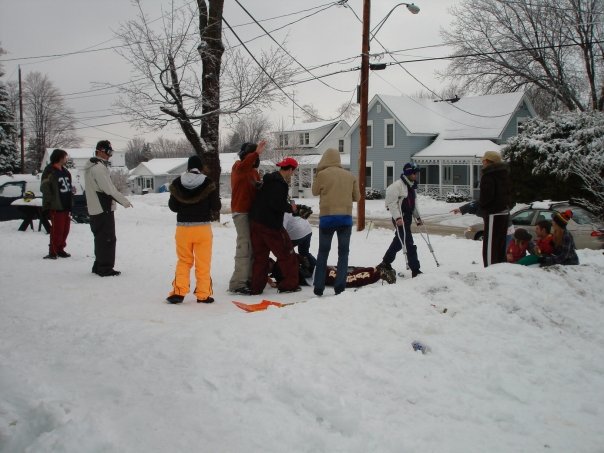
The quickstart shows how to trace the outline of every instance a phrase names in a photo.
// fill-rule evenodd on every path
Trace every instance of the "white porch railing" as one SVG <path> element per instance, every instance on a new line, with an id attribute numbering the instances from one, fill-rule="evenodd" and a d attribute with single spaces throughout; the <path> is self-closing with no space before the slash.
<path id="1" fill-rule="evenodd" d="M 472 188 L 468 185 L 424 184 L 419 184 L 417 190 L 418 193 L 430 196 L 436 199 L 445 199 L 448 194 L 453 194 L 458 195 L 467 199 L 472 199 Z"/>

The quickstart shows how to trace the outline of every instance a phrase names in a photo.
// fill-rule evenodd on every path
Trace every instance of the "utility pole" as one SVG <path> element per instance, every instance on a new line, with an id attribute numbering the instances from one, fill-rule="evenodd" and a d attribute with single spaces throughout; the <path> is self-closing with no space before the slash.
<path id="1" fill-rule="evenodd" d="M 360 198 L 357 204 L 357 231 L 363 231 L 365 227 L 365 211 L 366 167 L 367 131 L 368 101 L 369 58 L 369 35 L 370 13 L 370 0 L 364 0 L 363 5 L 362 45 L 361 66 L 360 95 L 360 120 L 359 129 L 360 133 L 359 142 L 359 180 Z"/>
<path id="2" fill-rule="evenodd" d="M 20 64 L 18 67 L 18 74 L 19 96 L 20 123 L 20 133 L 21 155 L 21 173 L 25 173 L 25 142 L 24 131 L 23 108 L 22 81 Z"/>

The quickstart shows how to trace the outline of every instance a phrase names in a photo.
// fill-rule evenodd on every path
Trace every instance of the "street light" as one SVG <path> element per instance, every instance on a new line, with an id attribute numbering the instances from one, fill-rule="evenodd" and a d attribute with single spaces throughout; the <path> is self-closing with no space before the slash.
<path id="1" fill-rule="evenodd" d="M 370 32 L 371 37 L 370 40 L 372 40 L 382 27 L 395 9 L 400 6 L 404 5 L 412 14 L 417 14 L 420 12 L 420 8 L 416 5 L 412 3 L 411 4 L 407 3 L 399 3 L 392 8 L 388 13 Z"/>
<path id="2" fill-rule="evenodd" d="M 369 61 L 369 39 L 370 7 L 371 0 L 364 0 L 363 5 L 362 53 L 361 58 L 360 102 L 360 136 L 359 143 L 360 147 L 359 152 L 359 180 L 360 198 L 357 204 L 357 230 L 362 231 L 365 227 L 365 213 L 366 165 L 367 131 L 368 97 Z M 375 37 L 375 35 L 384 24 L 393 11 L 399 6 L 405 5 L 412 14 L 417 14 L 420 9 L 416 5 L 407 3 L 397 3 L 390 11 L 376 26 L 371 34 Z"/>

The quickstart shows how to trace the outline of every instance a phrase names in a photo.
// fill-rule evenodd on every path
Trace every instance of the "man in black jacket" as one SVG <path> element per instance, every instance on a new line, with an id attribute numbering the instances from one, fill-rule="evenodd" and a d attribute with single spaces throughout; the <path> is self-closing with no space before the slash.
<path id="1" fill-rule="evenodd" d="M 262 185 L 256 196 L 250 212 L 251 224 L 251 237 L 254 260 L 253 261 L 251 289 L 251 294 L 261 294 L 267 282 L 267 277 L 269 270 L 269 256 L 271 252 L 275 255 L 284 277 L 278 286 L 279 292 L 294 292 L 300 290 L 298 276 L 298 261 L 289 236 L 283 226 L 284 212 L 295 212 L 295 207 L 288 201 L 289 182 L 298 165 L 297 161 L 291 157 L 287 157 L 277 164 L 280 170 L 264 175 Z"/>
<path id="2" fill-rule="evenodd" d="M 502 161 L 500 154 L 495 151 L 487 151 L 482 158 L 483 167 L 481 173 L 479 202 L 468 203 L 450 212 L 464 214 L 469 213 L 482 216 L 484 224 L 483 243 L 482 251 L 484 267 L 497 263 L 506 262 L 506 239 L 509 222 L 509 210 L 511 206 L 511 185 L 508 165 Z"/>
<path id="3" fill-rule="evenodd" d="M 190 288 L 190 270 L 194 263 L 196 280 L 195 293 L 198 303 L 214 303 L 210 270 L 211 266 L 213 236 L 211 226 L 212 212 L 220 211 L 221 205 L 218 191 L 214 182 L 209 179 L 203 172 L 203 164 L 201 158 L 196 155 L 189 158 L 187 172 L 174 180 L 170 186 L 169 208 L 177 214 L 176 243 L 177 263 L 173 287 L 166 301 L 171 304 L 182 303 Z"/>

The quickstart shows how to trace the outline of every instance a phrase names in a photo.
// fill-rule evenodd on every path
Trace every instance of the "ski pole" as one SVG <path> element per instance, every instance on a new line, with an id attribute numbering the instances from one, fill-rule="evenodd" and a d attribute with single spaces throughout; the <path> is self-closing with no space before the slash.
<path id="1" fill-rule="evenodd" d="M 437 259 L 431 243 L 427 229 L 427 228 L 423 222 L 419 229 L 418 227 L 418 233 L 419 231 L 421 237 L 423 238 L 427 245 L 429 250 L 431 253 L 434 259 L 437 266 L 438 268 L 440 265 Z M 424 235 L 421 230 L 421 226 L 423 226 L 426 237 L 424 237 Z"/>
<path id="2" fill-rule="evenodd" d="M 366 237 L 367 240 L 369 235 L 369 234 L 373 226 L 373 222 L 371 219 L 368 223 L 368 227 Z"/>
<path id="3" fill-rule="evenodd" d="M 408 261 L 407 253 L 406 248 L 406 231 L 404 225 L 404 220 L 403 216 L 402 211 L 399 210 L 401 220 L 403 223 L 402 227 L 403 229 L 403 233 L 404 239 L 401 239 L 400 233 L 399 230 L 399 225 L 397 225 L 395 220 L 395 231 L 400 243 L 401 243 L 403 253 L 405 261 L 406 266 L 406 270 L 410 269 Z"/>

